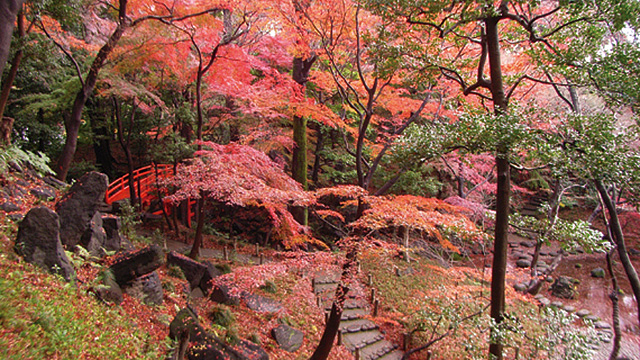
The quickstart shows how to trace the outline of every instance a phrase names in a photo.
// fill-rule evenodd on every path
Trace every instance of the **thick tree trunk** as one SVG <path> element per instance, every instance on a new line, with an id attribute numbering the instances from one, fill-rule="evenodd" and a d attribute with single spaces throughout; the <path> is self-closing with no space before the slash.
<path id="1" fill-rule="evenodd" d="M 11 68 L 6 78 L 2 83 L 2 89 L 0 93 L 0 118 L 2 118 L 7 105 L 11 88 L 15 79 L 17 75 L 17 71 L 23 57 L 23 52 L 21 47 L 16 52 L 11 62 Z M 18 29 L 18 33 L 21 38 L 25 36 L 24 14 L 21 10 L 17 17 Z M 2 75 L 2 71 L 0 71 L 0 76 Z"/>
<path id="2" fill-rule="evenodd" d="M 314 152 L 314 163 L 312 173 L 312 180 L 316 187 L 318 182 L 321 163 L 321 154 L 324 147 L 324 134 L 322 131 L 322 127 L 318 125 L 317 134 L 317 139 L 316 148 Z"/>
<path id="3" fill-rule="evenodd" d="M 0 77 L 3 72 L 5 65 L 8 59 L 12 36 L 17 15 L 22 7 L 24 0 L 0 0 Z"/>
<path id="4" fill-rule="evenodd" d="M 304 190 L 308 190 L 308 174 L 307 145 L 307 119 L 299 116 L 293 116 L 293 135 L 294 147 L 292 157 L 292 177 L 301 184 Z M 314 54 L 305 59 L 298 57 L 294 58 L 293 63 L 293 70 L 292 74 L 293 80 L 304 88 L 307 81 L 311 67 L 317 58 Z M 294 218 L 302 225 L 308 225 L 308 208 L 295 207 L 292 211 Z"/>
<path id="5" fill-rule="evenodd" d="M 108 56 L 115 47 L 129 25 L 126 13 L 127 0 L 119 0 L 120 7 L 119 12 L 119 22 L 116 28 L 108 40 L 100 49 L 92 64 L 81 89 L 76 95 L 70 114 L 65 120 L 66 137 L 64 146 L 56 167 L 57 179 L 65 181 L 76 150 L 79 130 L 81 125 L 83 109 L 97 82 L 98 75 L 104 64 Z"/>
<path id="6" fill-rule="evenodd" d="M 601 180 L 596 180 L 595 183 L 597 189 L 609 214 L 609 225 L 613 239 L 616 245 L 621 262 L 629 280 L 634 295 L 636 299 L 636 303 L 638 308 L 638 319 L 640 325 L 640 280 L 636 271 L 630 259 L 627 251 L 624 237 L 615 206 Z"/>
<path id="7" fill-rule="evenodd" d="M 510 173 L 509 150 L 506 144 L 498 146 L 496 155 L 497 175 L 497 194 L 494 254 L 492 268 L 491 297 L 491 317 L 498 325 L 502 322 L 505 309 L 505 283 L 507 259 L 508 230 L 510 197 Z M 505 114 L 507 110 L 507 101 L 504 90 L 501 67 L 498 27 L 499 18 L 489 18 L 485 20 L 486 38 L 490 72 L 490 81 L 495 115 Z M 503 344 L 499 338 L 495 342 L 490 344 L 490 353 L 497 360 L 503 360 Z"/>

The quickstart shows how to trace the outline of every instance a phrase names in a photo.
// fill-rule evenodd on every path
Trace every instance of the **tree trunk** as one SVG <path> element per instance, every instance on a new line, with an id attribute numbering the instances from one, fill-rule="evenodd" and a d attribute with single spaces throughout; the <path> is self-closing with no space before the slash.
<path id="1" fill-rule="evenodd" d="M 621 344 L 621 331 L 619 317 L 619 300 L 618 295 L 620 290 L 617 279 L 616 275 L 613 269 L 613 261 L 611 255 L 614 250 L 606 253 L 606 259 L 608 272 L 611 277 L 612 285 L 612 290 L 609 296 L 611 300 L 612 304 L 612 318 L 614 334 L 613 345 L 612 351 L 610 355 L 610 360 L 614 360 L 618 359 L 618 355 L 620 350 Z"/>
<path id="2" fill-rule="evenodd" d="M 307 135 L 307 119 L 296 115 L 293 118 L 293 135 L 294 147 L 292 157 L 292 178 L 300 183 L 305 191 L 308 189 L 308 182 Z M 313 54 L 305 59 L 298 57 L 294 58 L 293 63 L 293 69 L 292 76 L 294 81 L 302 86 L 302 91 L 304 91 L 304 87 L 308 79 L 310 70 L 317 57 Z M 301 224 L 305 226 L 308 225 L 308 208 L 296 207 L 292 211 L 294 218 Z"/>
<path id="3" fill-rule="evenodd" d="M 498 325 L 502 322 L 505 309 L 505 283 L 507 259 L 508 229 L 510 197 L 510 175 L 509 150 L 507 144 L 498 145 L 496 156 L 497 174 L 497 194 L 494 254 L 492 268 L 491 297 L 491 317 Z M 484 20 L 489 61 L 491 90 L 495 115 L 505 114 L 507 110 L 507 101 L 504 91 L 501 66 L 498 25 L 500 18 L 492 17 Z M 499 338 L 495 343 L 490 343 L 490 353 L 497 360 L 503 360 L 503 344 Z"/>
<path id="4" fill-rule="evenodd" d="M 322 130 L 322 126 L 318 126 L 317 133 L 317 139 L 316 148 L 314 154 L 314 163 L 312 173 L 312 180 L 316 187 L 318 182 L 321 163 L 321 153 L 324 147 L 324 134 Z"/>
<path id="5" fill-rule="evenodd" d="M 22 7 L 24 0 L 0 0 L 0 77 L 3 72 L 5 65 L 8 59 L 12 36 L 17 15 Z"/>
<path id="6" fill-rule="evenodd" d="M 337 287 L 335 296 L 331 311 L 321 339 L 317 347 L 309 360 L 326 360 L 332 348 L 336 335 L 338 331 L 345 303 L 349 289 L 346 285 L 348 278 L 357 266 L 357 250 L 353 249 L 347 253 L 346 258 L 338 287 Z"/>
<path id="7" fill-rule="evenodd" d="M 76 95 L 70 114 L 65 120 L 66 137 L 64 146 L 56 167 L 57 179 L 65 181 L 77 147 L 78 134 L 82 120 L 82 115 L 84 107 L 96 84 L 99 73 L 103 66 L 108 56 L 115 47 L 129 25 L 126 13 L 127 0 L 119 0 L 120 7 L 119 12 L 119 22 L 116 28 L 108 40 L 100 49 L 92 64 L 81 89 Z"/>
<path id="8" fill-rule="evenodd" d="M 193 259 L 197 259 L 199 256 L 201 246 L 202 246 L 204 218 L 204 209 L 205 201 L 204 194 L 201 194 L 201 197 L 197 201 L 197 224 L 196 231 L 192 248 L 188 256 Z M 187 206 L 189 206 L 188 201 L 187 202 Z"/>
<path id="9" fill-rule="evenodd" d="M 627 251 L 624 237 L 615 206 L 612 200 L 604 186 L 601 180 L 595 180 L 596 187 L 609 213 L 609 225 L 613 239 L 616 245 L 621 262 L 629 280 L 634 296 L 635 296 L 638 309 L 638 319 L 640 325 L 640 280 L 636 271 L 630 259 Z"/>
<path id="10" fill-rule="evenodd" d="M 11 88 L 16 77 L 19 66 L 23 57 L 23 52 L 21 47 L 16 52 L 11 62 L 11 68 L 8 74 L 6 79 L 2 83 L 2 89 L 0 93 L 0 118 L 2 118 L 7 105 Z M 25 36 L 24 15 L 22 11 L 20 11 L 17 18 L 18 28 L 18 32 L 21 39 Z M 2 71 L 0 71 L 0 76 L 2 75 Z"/>

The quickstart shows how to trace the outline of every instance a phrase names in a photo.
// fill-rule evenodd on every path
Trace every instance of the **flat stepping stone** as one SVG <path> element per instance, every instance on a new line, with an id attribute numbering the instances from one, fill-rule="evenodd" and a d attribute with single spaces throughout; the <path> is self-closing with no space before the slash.
<path id="1" fill-rule="evenodd" d="M 403 358 L 404 354 L 402 351 L 398 350 L 394 350 L 378 358 L 378 360 L 400 360 Z"/>
<path id="2" fill-rule="evenodd" d="M 553 301 L 552 303 L 551 301 L 551 306 L 558 307 L 556 308 L 561 308 L 563 307 L 563 303 L 559 301 Z"/>
<path id="3" fill-rule="evenodd" d="M 355 319 L 353 320 L 341 321 L 339 330 L 343 332 L 350 333 L 365 331 L 377 330 L 378 326 L 373 322 L 369 320 L 365 319 Z"/>
<path id="4" fill-rule="evenodd" d="M 545 297 L 542 297 L 538 299 L 538 300 L 542 306 L 549 306 L 551 303 L 551 301 Z"/>
<path id="5" fill-rule="evenodd" d="M 597 330 L 598 329 L 611 329 L 611 325 L 608 323 L 604 321 L 598 321 L 594 324 Z"/>
<path id="6" fill-rule="evenodd" d="M 383 335 L 377 330 L 371 330 L 367 331 L 362 331 L 354 333 L 343 333 L 342 338 L 344 345 L 352 352 L 356 350 L 384 339 L 384 335 Z"/>
<path id="7" fill-rule="evenodd" d="M 567 312 L 572 313 L 576 311 L 576 308 L 573 306 L 569 305 L 565 305 L 564 307 L 563 305 L 563 309 Z"/>
<path id="8" fill-rule="evenodd" d="M 374 343 L 371 343 L 364 347 L 360 349 L 360 355 L 362 360 L 374 360 L 384 356 L 395 349 L 394 345 L 388 341 L 384 340 L 381 340 Z"/>
<path id="9" fill-rule="evenodd" d="M 581 309 L 576 312 L 576 315 L 580 317 L 585 317 L 591 314 L 591 312 L 589 310 L 585 309 Z"/>
<path id="10" fill-rule="evenodd" d="M 594 315 L 588 315 L 583 318 L 586 320 L 587 320 L 595 322 L 599 321 L 601 319 L 598 316 Z"/>
<path id="11" fill-rule="evenodd" d="M 360 308 L 356 309 L 346 309 L 343 311 L 341 319 L 342 321 L 347 320 L 353 320 L 362 318 L 363 316 L 367 314 L 367 310 Z"/>
<path id="12" fill-rule="evenodd" d="M 516 266 L 520 268 L 527 268 L 531 266 L 531 261 L 529 260 L 524 259 L 520 259 L 516 261 Z"/>
<path id="13" fill-rule="evenodd" d="M 528 248 L 531 248 L 535 247 L 535 242 L 531 241 L 521 241 L 520 244 L 521 245 Z"/>

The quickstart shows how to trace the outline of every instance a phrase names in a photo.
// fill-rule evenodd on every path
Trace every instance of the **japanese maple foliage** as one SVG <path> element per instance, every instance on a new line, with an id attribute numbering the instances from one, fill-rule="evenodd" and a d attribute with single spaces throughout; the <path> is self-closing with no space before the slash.
<path id="1" fill-rule="evenodd" d="M 404 229 L 421 231 L 436 238 L 443 247 L 449 250 L 457 252 L 460 250 L 442 235 L 447 228 L 455 228 L 459 236 L 466 234 L 472 236 L 479 234 L 474 224 L 462 214 L 465 210 L 436 199 L 407 195 L 402 196 L 366 197 L 365 201 L 369 207 L 360 218 L 351 224 L 352 228 L 368 231 L 387 229 Z"/>
<path id="2" fill-rule="evenodd" d="M 175 186 L 177 191 L 165 199 L 174 203 L 189 199 L 207 199 L 228 205 L 253 206 L 264 208 L 269 214 L 277 238 L 282 239 L 286 247 L 292 245 L 289 241 L 300 241 L 306 229 L 294 220 L 287 208 L 290 205 L 309 205 L 315 200 L 302 189 L 300 185 L 285 173 L 281 167 L 262 152 L 251 147 L 237 144 L 221 145 L 209 142 L 199 142 L 206 150 L 196 151 L 196 157 L 179 165 L 175 176 L 165 182 L 165 185 Z"/>

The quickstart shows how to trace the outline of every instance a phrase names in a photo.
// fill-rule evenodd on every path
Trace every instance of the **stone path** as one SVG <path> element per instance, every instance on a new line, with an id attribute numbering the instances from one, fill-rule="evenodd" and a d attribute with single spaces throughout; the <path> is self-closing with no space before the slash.
<path id="1" fill-rule="evenodd" d="M 386 340 L 375 323 L 365 318 L 370 312 L 368 303 L 362 287 L 357 285 L 349 289 L 339 329 L 343 345 L 355 354 L 359 352 L 360 360 L 398 360 L 402 358 L 403 354 L 396 345 Z M 339 278 L 339 273 L 330 274 L 320 273 L 314 275 L 314 290 L 320 307 L 327 311 L 331 309 Z"/>

